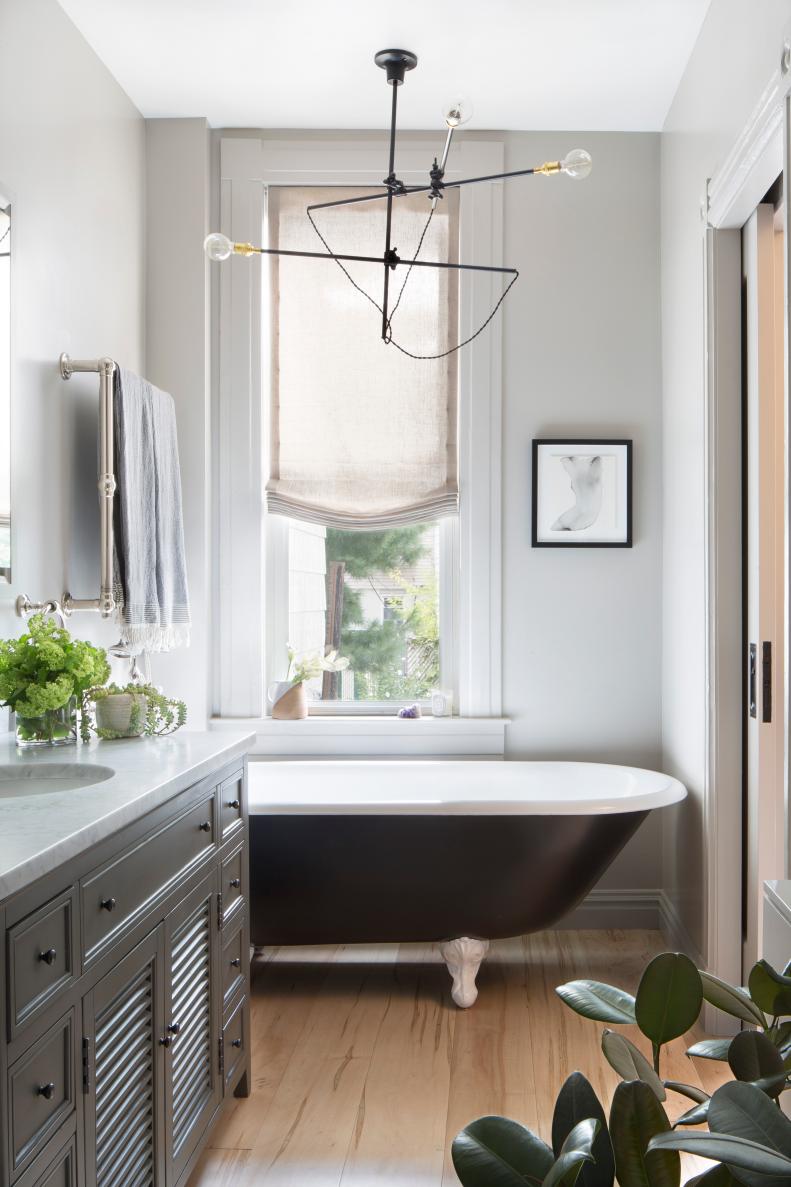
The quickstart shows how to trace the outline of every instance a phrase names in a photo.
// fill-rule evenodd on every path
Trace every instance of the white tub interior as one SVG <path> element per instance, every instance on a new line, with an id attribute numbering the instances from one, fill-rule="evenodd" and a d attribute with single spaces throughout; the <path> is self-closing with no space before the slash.
<path id="1" fill-rule="evenodd" d="M 405 760 L 356 761 L 332 760 L 251 761 L 249 767 L 250 813 L 255 814 L 281 814 L 574 815 L 648 811 L 678 802 L 687 795 L 682 783 L 663 773 L 629 767 L 592 763 L 523 761 Z"/>

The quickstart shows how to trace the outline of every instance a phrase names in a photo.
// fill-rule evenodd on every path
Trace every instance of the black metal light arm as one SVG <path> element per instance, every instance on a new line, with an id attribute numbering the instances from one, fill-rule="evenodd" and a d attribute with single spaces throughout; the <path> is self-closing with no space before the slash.
<path id="1" fill-rule="evenodd" d="M 381 257 L 363 255 L 316 252 L 297 250 L 258 247 L 248 243 L 233 243 L 231 246 L 234 253 L 245 256 L 257 254 L 318 259 L 336 261 L 370 263 L 385 267 L 389 271 L 400 265 L 436 268 L 452 270 L 488 272 L 506 274 L 516 274 L 517 269 L 484 265 L 414 259 L 401 259 L 392 249 L 388 259 Z"/>

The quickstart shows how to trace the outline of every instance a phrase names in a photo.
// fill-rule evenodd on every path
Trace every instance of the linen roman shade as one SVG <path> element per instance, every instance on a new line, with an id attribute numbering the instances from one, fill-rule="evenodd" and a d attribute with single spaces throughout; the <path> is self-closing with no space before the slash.
<path id="1" fill-rule="evenodd" d="M 458 504 L 457 416 L 457 354 L 431 361 L 415 361 L 381 340 L 381 312 L 354 288 L 335 262 L 270 256 L 272 375 L 270 475 L 266 490 L 269 511 L 333 527 L 369 530 L 435 518 L 457 511 Z M 458 343 L 458 272 L 414 267 L 392 321 L 393 336 L 414 354 L 437 354 Z M 289 187 L 270 187 L 268 194 L 269 245 L 287 249 L 325 251 L 305 212 L 308 204 L 359 194 L 360 189 Z M 314 212 L 317 225 L 335 252 L 380 256 L 384 249 L 385 203 L 380 201 Z M 458 192 L 451 191 L 437 206 L 418 258 L 455 261 L 458 255 Z M 395 200 L 392 242 L 403 259 L 413 258 L 431 207 L 425 193 Z M 355 282 L 381 304 L 382 268 L 353 262 L 346 265 Z M 391 274 L 391 309 L 396 301 L 407 271 L 403 266 Z"/>

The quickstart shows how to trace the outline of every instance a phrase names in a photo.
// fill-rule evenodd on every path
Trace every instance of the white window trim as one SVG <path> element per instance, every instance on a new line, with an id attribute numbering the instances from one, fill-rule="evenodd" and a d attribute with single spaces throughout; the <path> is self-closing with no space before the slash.
<path id="1" fill-rule="evenodd" d="M 261 259 L 231 260 L 221 270 L 216 315 L 217 378 L 216 559 L 215 617 L 217 669 L 214 676 L 216 724 L 243 720 L 265 730 L 266 661 L 265 594 L 273 590 L 272 576 L 266 572 L 264 488 L 268 424 L 263 412 L 265 370 L 261 354 L 263 303 Z M 459 386 L 460 510 L 458 532 L 460 579 L 456 638 L 458 714 L 465 719 L 501 718 L 501 319 L 498 315 L 479 338 L 460 353 Z M 253 136 L 220 138 L 220 229 L 236 241 L 261 242 L 267 185 L 381 184 L 384 135 L 364 135 L 353 139 L 269 139 Z M 502 265 L 502 183 L 489 183 L 460 190 L 460 259 Z M 503 170 L 503 143 L 494 140 L 476 141 L 459 137 L 453 147 L 447 178 L 497 173 Z M 501 278 L 493 274 L 468 293 L 463 285 L 460 304 L 460 334 L 466 338 L 487 318 L 501 291 Z M 408 184 L 424 182 L 428 164 L 441 145 L 432 137 L 416 134 L 398 143 L 397 173 Z M 371 718 L 345 718 L 364 735 Z M 279 613 L 271 602 L 268 613 Z"/>

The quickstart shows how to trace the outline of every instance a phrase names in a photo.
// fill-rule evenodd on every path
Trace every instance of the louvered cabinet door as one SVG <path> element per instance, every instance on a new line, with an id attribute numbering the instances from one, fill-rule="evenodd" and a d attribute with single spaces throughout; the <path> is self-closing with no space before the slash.
<path id="1" fill-rule="evenodd" d="M 165 1181 L 165 1156 L 162 1111 L 164 1012 L 163 976 L 164 966 L 164 925 L 160 925 L 90 991 L 84 999 L 83 1083 L 86 1096 L 86 1182 L 97 1187 L 161 1187 Z"/>
<path id="2" fill-rule="evenodd" d="M 220 938 L 218 928 L 218 877 L 216 871 L 169 914 L 166 920 L 166 970 L 165 999 L 167 1042 L 165 1050 L 166 1122 L 168 1153 L 168 1184 L 174 1184 L 184 1169 L 221 1099 L 221 1089 L 218 1011 L 220 992 L 218 981 Z"/>

